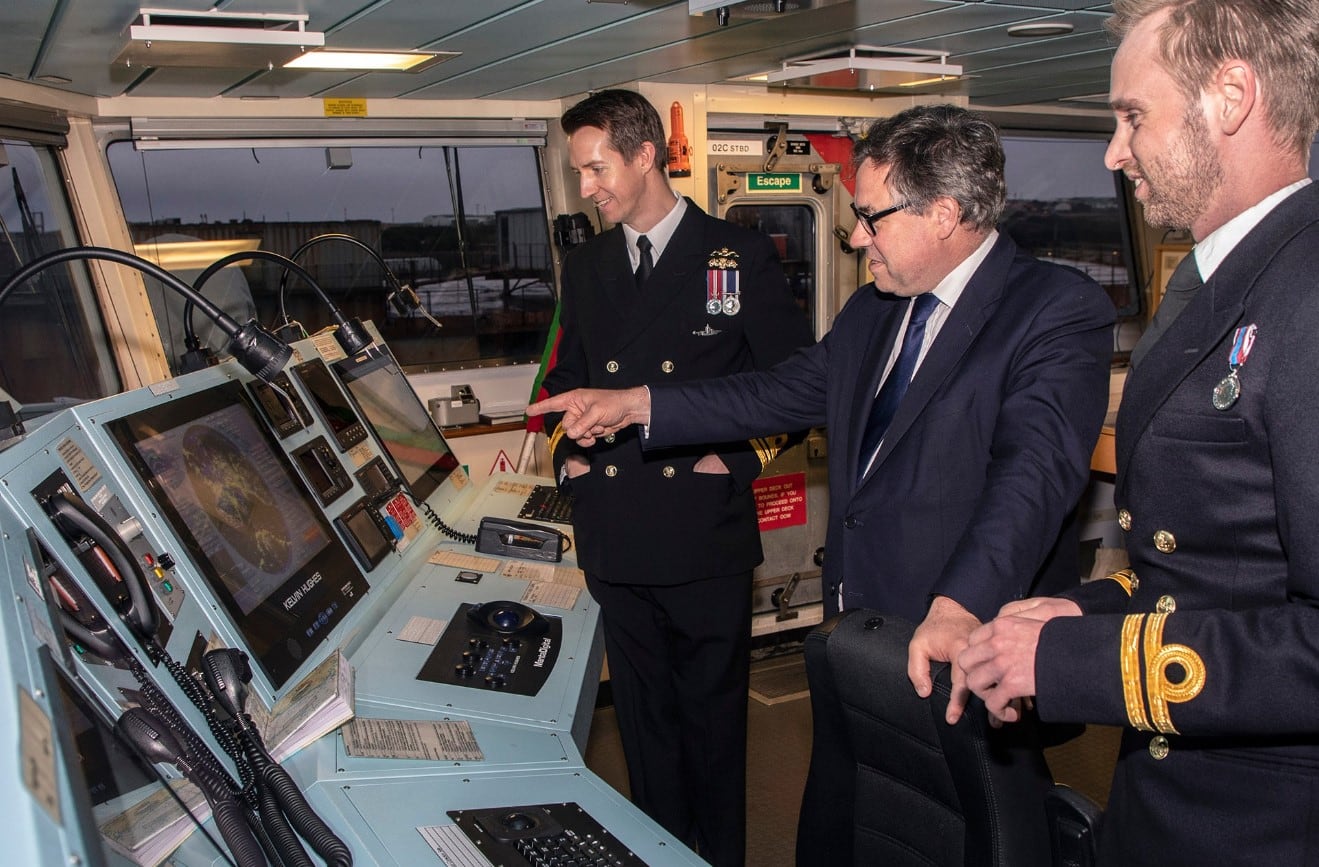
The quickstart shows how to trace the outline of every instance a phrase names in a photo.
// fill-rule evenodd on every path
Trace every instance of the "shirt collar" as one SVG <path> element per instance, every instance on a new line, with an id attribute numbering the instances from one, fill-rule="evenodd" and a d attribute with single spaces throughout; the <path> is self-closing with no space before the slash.
<path id="1" fill-rule="evenodd" d="M 626 239 L 629 257 L 634 270 L 639 263 L 639 253 L 636 246 L 636 239 L 643 233 L 652 244 L 652 262 L 657 263 L 681 221 L 687 207 L 687 202 L 674 190 L 676 203 L 669 213 L 647 232 L 640 233 L 623 223 L 623 229 Z"/>
<path id="2" fill-rule="evenodd" d="M 943 305 L 949 308 L 954 306 L 977 270 L 989 254 L 999 236 L 997 230 L 992 230 L 975 251 L 960 263 L 934 288 L 933 292 Z"/>
<path id="3" fill-rule="evenodd" d="M 1306 178 L 1280 189 L 1231 219 L 1197 243 L 1192 251 L 1202 280 L 1207 282 L 1216 270 L 1244 237 L 1278 205 L 1285 199 L 1311 182 Z"/>

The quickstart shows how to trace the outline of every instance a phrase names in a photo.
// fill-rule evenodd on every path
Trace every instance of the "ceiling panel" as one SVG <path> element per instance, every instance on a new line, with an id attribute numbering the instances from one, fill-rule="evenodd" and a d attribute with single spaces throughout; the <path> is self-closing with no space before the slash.
<path id="1" fill-rule="evenodd" d="M 0 43 L 0 71 L 12 78 L 27 78 L 38 55 L 43 35 L 56 6 L 55 0 L 8 0 L 0 5 L 0 34 L 4 35 Z"/>
<path id="2" fill-rule="evenodd" d="M 0 0 L 0 71 L 25 80 L 42 57 L 35 73 L 68 78 L 63 89 L 94 95 L 273 97 L 345 96 L 438 99 L 506 98 L 555 99 L 640 79 L 700 85 L 779 68 L 785 60 L 853 45 L 908 47 L 940 51 L 975 75 L 970 92 L 996 98 L 1009 93 L 1020 101 L 1048 102 L 1092 85 L 1110 53 L 1100 27 L 1109 5 L 1077 0 L 1016 0 L 1000 3 L 951 0 L 854 0 L 805 12 L 762 19 L 733 18 L 727 27 L 719 27 L 714 16 L 689 16 L 686 0 L 630 0 L 626 3 L 583 0 L 235 0 L 221 5 L 225 13 L 281 12 L 309 14 L 308 28 L 325 32 L 332 47 L 413 49 L 422 47 L 459 51 L 462 55 L 417 75 L 249 70 L 133 70 L 114 64 L 123 30 L 143 4 L 201 13 L 217 2 L 209 0 Z M 1058 18 L 1074 24 L 1072 36 L 1039 40 L 1015 40 L 1005 33 L 1009 24 Z"/>

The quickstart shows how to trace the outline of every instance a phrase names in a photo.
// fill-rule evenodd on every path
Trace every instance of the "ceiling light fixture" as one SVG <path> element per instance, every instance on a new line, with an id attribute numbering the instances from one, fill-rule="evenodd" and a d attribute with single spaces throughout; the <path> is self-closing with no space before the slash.
<path id="1" fill-rule="evenodd" d="M 123 32 L 125 43 L 114 62 L 137 67 L 154 67 L 270 69 L 283 64 L 305 51 L 324 46 L 324 33 L 305 30 L 306 14 L 194 12 L 143 8 Z"/>
<path id="2" fill-rule="evenodd" d="M 1041 21 L 1016 24 L 1008 27 L 1006 32 L 1009 36 L 1017 38 L 1043 38 L 1070 34 L 1074 31 L 1074 27 L 1071 23 L 1060 21 Z"/>
<path id="3" fill-rule="evenodd" d="M 327 49 L 323 48 L 305 52 L 284 64 L 284 68 L 302 70 L 333 70 L 403 72 L 417 73 L 450 59 L 460 56 L 462 52 L 444 51 L 383 51 Z"/>
<path id="4" fill-rule="evenodd" d="M 963 80 L 961 65 L 947 63 L 947 54 L 933 51 L 867 46 L 855 46 L 843 52 L 839 50 L 823 56 L 814 56 L 790 60 L 784 63 L 781 69 L 768 73 L 768 83 L 797 87 L 838 90 L 859 90 L 867 92 L 916 92 L 920 89 L 944 91 Z"/>

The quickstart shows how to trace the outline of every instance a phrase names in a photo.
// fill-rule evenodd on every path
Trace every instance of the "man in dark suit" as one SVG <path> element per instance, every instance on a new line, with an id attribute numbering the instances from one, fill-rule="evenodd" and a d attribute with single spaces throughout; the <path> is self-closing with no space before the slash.
<path id="1" fill-rule="evenodd" d="M 776 450 L 764 439 L 706 438 L 701 445 L 643 453 L 635 431 L 622 431 L 586 449 L 573 443 L 551 417 L 547 424 L 556 472 L 576 496 L 573 519 L 578 560 L 593 596 L 601 605 L 611 685 L 634 803 L 714 864 L 742 867 L 745 847 L 745 775 L 752 569 L 763 560 L 751 484 Z M 560 120 L 581 191 L 615 227 L 567 254 L 563 267 L 562 334 L 556 365 L 543 382 L 550 395 L 583 386 L 628 386 L 654 380 L 675 381 L 768 368 L 811 339 L 807 317 L 793 302 L 770 237 L 710 217 L 670 189 L 665 170 L 664 130 L 655 109 L 636 92 L 601 91 L 568 110 Z"/>
<path id="2" fill-rule="evenodd" d="M 1018 698 L 1033 695 L 1041 718 L 1124 726 L 1123 740 L 1099 843 L 1102 864 L 1319 864 L 1319 401 L 1319 194 L 1306 176 L 1309 150 L 1319 124 L 1319 4 L 1314 1 L 1118 0 L 1109 28 L 1122 39 L 1112 66 L 1110 98 L 1118 123 L 1105 160 L 1133 180 L 1147 220 L 1156 226 L 1189 227 L 1197 243 L 1186 263 L 1204 282 L 1127 379 L 1117 422 L 1116 504 L 1132 567 L 1058 598 L 1019 601 L 977 632 L 961 658 L 970 686 L 1002 720 L 1016 719 Z"/>
<path id="3" fill-rule="evenodd" d="M 918 694 L 930 694 L 930 660 L 952 660 L 974 628 L 1006 602 L 1041 586 L 1059 588 L 1079 581 L 1074 508 L 1088 480 L 1089 460 L 1106 410 L 1113 306 L 1100 287 L 1078 271 L 1029 258 L 994 228 L 1005 202 L 1002 144 L 992 124 L 963 108 L 925 105 L 876 122 L 855 148 L 857 222 L 848 243 L 865 254 L 874 282 L 855 292 L 824 339 L 771 370 L 676 386 L 660 384 L 617 392 L 585 391 L 559 396 L 528 411 L 563 411 L 566 433 L 586 444 L 632 424 L 648 425 L 648 447 L 828 424 L 830 508 L 824 569 L 825 613 L 862 606 L 902 615 L 920 624 L 909 650 L 909 672 Z"/>

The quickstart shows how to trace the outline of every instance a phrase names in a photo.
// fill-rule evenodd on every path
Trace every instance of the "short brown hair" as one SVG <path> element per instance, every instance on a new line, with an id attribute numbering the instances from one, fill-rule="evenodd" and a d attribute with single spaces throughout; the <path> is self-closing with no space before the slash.
<path id="1" fill-rule="evenodd" d="M 629 164 L 637 157 L 643 144 L 648 141 L 655 145 L 655 164 L 662 172 L 666 170 L 667 146 L 660 116 L 652 104 L 638 93 L 619 89 L 598 91 L 569 109 L 560 118 L 561 129 L 570 136 L 583 127 L 592 127 L 602 130 L 608 138 L 610 144 Z"/>
<path id="2" fill-rule="evenodd" d="M 1244 60 L 1254 68 L 1263 98 L 1264 116 L 1279 147 L 1307 155 L 1319 123 L 1319 0 L 1114 0 L 1115 14 L 1105 23 L 1109 31 L 1121 41 L 1143 20 L 1165 9 L 1169 14 L 1159 33 L 1163 65 L 1189 99 L 1197 99 L 1205 84 L 1223 62 L 1232 59 Z"/>

